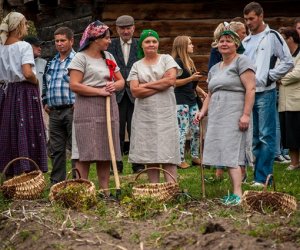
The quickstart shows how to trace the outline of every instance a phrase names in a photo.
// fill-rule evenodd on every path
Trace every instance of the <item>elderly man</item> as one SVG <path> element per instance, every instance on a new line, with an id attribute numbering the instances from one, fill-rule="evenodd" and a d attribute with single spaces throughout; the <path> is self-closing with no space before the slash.
<path id="1" fill-rule="evenodd" d="M 119 36 L 118 38 L 113 39 L 108 49 L 109 52 L 113 54 L 117 63 L 120 68 L 122 76 L 126 80 L 133 64 L 133 63 L 137 61 L 137 51 L 138 43 L 137 39 L 134 39 L 133 36 L 135 30 L 134 21 L 133 17 L 127 15 L 123 15 L 118 17 L 116 21 L 116 29 Z M 120 134 L 120 138 L 121 150 L 123 154 L 124 152 L 125 130 L 127 125 L 127 132 L 130 140 L 131 130 L 131 123 L 134 106 L 134 99 L 132 95 L 128 84 L 125 84 L 124 88 L 117 92 L 117 99 L 119 110 Z M 134 164 L 133 163 L 132 167 L 134 174 L 144 169 L 144 165 Z M 122 162 L 118 162 L 118 171 L 121 172 L 123 171 L 123 166 Z"/>

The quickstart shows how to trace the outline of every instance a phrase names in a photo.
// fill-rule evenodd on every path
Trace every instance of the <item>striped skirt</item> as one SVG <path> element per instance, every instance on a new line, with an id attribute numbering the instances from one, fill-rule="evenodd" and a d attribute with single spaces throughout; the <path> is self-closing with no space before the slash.
<path id="1" fill-rule="evenodd" d="M 17 83 L 0 84 L 0 166 L 1 173 L 9 161 L 18 157 L 28 157 L 35 161 L 43 172 L 47 172 L 47 164 L 46 141 L 44 126 L 39 95 L 39 87 L 27 82 L 15 82 Z M 9 175 L 18 175 L 24 172 L 28 172 L 34 170 L 35 168 L 31 163 L 25 160 L 22 160 L 13 164 L 6 173 Z"/>
<path id="2" fill-rule="evenodd" d="M 107 126 L 106 119 L 106 97 L 90 97 L 77 95 L 75 100 L 74 119 L 75 136 L 73 136 L 72 149 L 72 158 L 82 161 L 110 161 L 111 157 L 109 147 Z M 120 150 L 119 129 L 119 117 L 118 106 L 116 100 L 116 96 L 112 94 L 111 99 L 111 112 L 110 110 L 113 142 L 116 156 L 116 160 L 120 161 L 122 159 Z M 78 156 L 74 152 L 78 151 Z M 73 142 L 75 138 L 76 142 Z"/>

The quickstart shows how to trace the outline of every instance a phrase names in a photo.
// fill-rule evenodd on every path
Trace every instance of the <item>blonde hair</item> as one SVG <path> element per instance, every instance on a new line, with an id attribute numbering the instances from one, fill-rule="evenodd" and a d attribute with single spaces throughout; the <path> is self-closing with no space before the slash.
<path id="1" fill-rule="evenodd" d="M 220 35 L 224 30 L 225 32 L 226 27 L 224 23 L 225 22 L 223 22 L 219 24 L 215 30 L 213 34 L 213 40 L 214 40 L 211 45 L 211 47 L 216 48 L 218 43 L 219 37 L 220 39 Z"/>
<path id="2" fill-rule="evenodd" d="M 237 21 L 233 21 L 229 23 L 229 24 L 225 22 L 220 23 L 217 27 L 214 32 L 214 40 L 211 45 L 211 47 L 216 48 L 220 37 L 220 34 L 226 30 L 230 30 L 237 33 L 242 27 L 245 27 L 245 24 L 241 22 Z"/>
<path id="3" fill-rule="evenodd" d="M 16 35 L 21 38 L 25 36 L 24 35 L 28 34 L 27 33 L 27 29 L 26 24 L 27 26 L 26 22 L 26 18 L 24 17 L 18 25 L 15 30 Z"/>
<path id="4" fill-rule="evenodd" d="M 235 32 L 239 31 L 243 26 L 245 29 L 245 24 L 241 22 L 235 21 L 233 21 L 229 23 L 228 29 Z"/>
<path id="5" fill-rule="evenodd" d="M 188 46 L 189 42 L 191 39 L 191 37 L 187 36 L 177 36 L 174 40 L 171 54 L 174 59 L 179 57 L 183 63 L 184 66 L 188 71 L 191 75 L 194 72 L 196 72 L 196 68 L 193 61 L 188 53 Z"/>

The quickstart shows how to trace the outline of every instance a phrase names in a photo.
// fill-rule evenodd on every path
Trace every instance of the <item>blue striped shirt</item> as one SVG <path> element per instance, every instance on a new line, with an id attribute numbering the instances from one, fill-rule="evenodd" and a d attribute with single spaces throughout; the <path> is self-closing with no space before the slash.
<path id="1" fill-rule="evenodd" d="M 60 61 L 60 56 L 58 52 L 53 59 L 47 64 L 44 76 L 43 83 L 43 104 L 46 105 L 46 104 L 50 107 L 74 104 L 75 100 L 75 94 L 70 90 L 69 85 L 69 77 L 67 68 L 75 55 L 75 51 L 73 49 L 68 56 L 62 61 Z"/>

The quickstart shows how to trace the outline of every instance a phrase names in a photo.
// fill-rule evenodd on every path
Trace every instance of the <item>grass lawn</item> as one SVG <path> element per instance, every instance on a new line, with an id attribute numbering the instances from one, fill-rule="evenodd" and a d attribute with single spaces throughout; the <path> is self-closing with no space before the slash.
<path id="1" fill-rule="evenodd" d="M 131 191 L 129 183 L 134 184 L 136 175 L 132 173 L 131 166 L 127 161 L 127 156 L 124 156 L 124 173 L 120 175 L 122 195 L 119 202 L 98 197 L 97 205 L 87 210 L 81 211 L 70 210 L 58 205 L 48 203 L 49 184 L 41 199 L 34 201 L 7 201 L 0 196 L 0 249 L 161 249 L 265 249 L 269 248 L 284 249 L 300 249 L 300 210 L 290 215 L 285 215 L 266 211 L 266 214 L 250 213 L 243 210 L 241 206 L 229 207 L 223 205 L 217 200 L 231 191 L 231 185 L 227 172 L 222 180 L 214 180 L 215 169 L 205 169 L 205 175 L 206 199 L 202 199 L 200 169 L 194 166 L 187 169 L 178 169 L 179 188 L 190 196 L 184 195 L 172 202 L 165 204 L 159 204 L 148 199 L 136 200 L 131 198 Z M 286 171 L 287 164 L 283 165 L 274 164 L 274 174 L 277 191 L 287 193 L 296 197 L 299 205 L 300 197 L 300 171 Z M 98 183 L 95 165 L 91 165 L 89 179 L 95 183 L 98 190 Z M 253 180 L 253 169 L 248 167 L 248 183 Z M 115 185 L 113 176 L 110 177 L 110 185 L 113 194 Z M 49 161 L 49 172 L 45 174 L 48 185 L 49 183 L 49 174 L 51 170 L 51 162 Z M 243 183 L 243 190 L 254 189 L 249 185 Z M 141 181 L 147 181 L 146 175 L 142 175 Z M 71 167 L 70 161 L 68 161 L 68 172 Z"/>
<path id="2" fill-rule="evenodd" d="M 277 191 L 287 193 L 296 197 L 299 202 L 300 200 L 300 171 L 297 170 L 293 171 L 286 171 L 288 164 L 274 164 L 274 176 L 276 189 Z M 186 192 L 195 199 L 202 199 L 201 182 L 200 167 L 193 166 L 186 169 L 178 169 L 178 178 L 180 189 Z M 215 180 L 215 168 L 206 169 L 204 171 L 205 178 L 206 198 L 220 198 L 231 192 L 231 183 L 228 175 L 226 171 L 223 180 Z M 123 158 L 124 166 L 123 174 L 120 174 L 121 186 L 125 186 L 127 182 L 133 181 L 135 177 L 132 173 L 131 164 L 127 162 L 128 158 L 126 154 Z M 89 179 L 95 183 L 97 188 L 99 188 L 95 164 L 92 164 L 90 170 Z M 247 171 L 248 176 L 247 183 L 253 182 L 253 169 L 248 166 Z M 257 188 L 253 188 L 247 184 L 242 184 L 243 191 L 251 189 L 257 190 Z M 115 187 L 113 175 L 110 179 L 110 187 L 113 188 Z M 49 171 L 46 175 L 47 180 L 49 183 L 49 174 L 51 170 L 51 161 L 49 161 Z M 68 163 L 68 171 L 70 171 L 71 165 L 69 160 Z M 272 191 L 272 186 L 267 189 Z"/>

